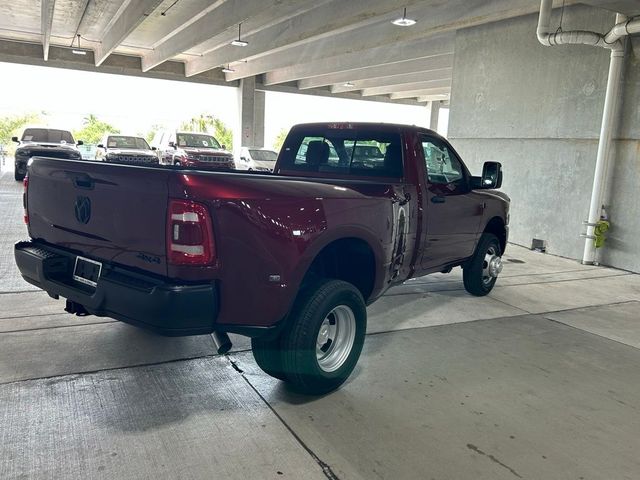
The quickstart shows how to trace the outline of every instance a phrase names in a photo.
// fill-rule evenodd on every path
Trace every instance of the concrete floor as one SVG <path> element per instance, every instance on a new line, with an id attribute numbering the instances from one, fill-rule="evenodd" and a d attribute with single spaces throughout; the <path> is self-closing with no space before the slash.
<path id="1" fill-rule="evenodd" d="M 9 171 L 0 176 L 0 198 L 4 213 L 0 230 L 0 478 L 145 479 L 275 478 L 406 479 L 640 479 L 640 276 L 612 269 L 581 266 L 576 262 L 509 246 L 503 275 L 491 296 L 479 300 L 464 293 L 459 271 L 414 280 L 394 289 L 369 309 L 369 333 L 359 366 L 341 390 L 322 398 L 301 397 L 261 372 L 255 365 L 246 340 L 239 337 L 230 356 L 216 356 L 210 336 L 172 339 L 159 337 L 107 319 L 73 317 L 62 312 L 63 305 L 19 280 L 13 266 L 11 244 L 27 234 L 21 223 L 20 188 Z"/>

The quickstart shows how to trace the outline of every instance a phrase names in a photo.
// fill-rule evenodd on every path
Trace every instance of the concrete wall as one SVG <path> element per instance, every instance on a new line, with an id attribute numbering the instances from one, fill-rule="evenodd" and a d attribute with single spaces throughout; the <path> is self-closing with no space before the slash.
<path id="1" fill-rule="evenodd" d="M 503 162 L 505 177 L 503 190 L 512 197 L 511 241 L 530 247 L 532 237 L 546 239 L 550 253 L 578 259 L 582 257 L 584 242 L 579 236 L 588 212 L 608 71 L 609 53 L 603 49 L 581 46 L 543 47 L 536 41 L 537 14 L 459 31 L 456 40 L 449 132 L 449 137 L 473 172 L 480 172 L 482 163 L 488 159 Z M 607 246 L 599 255 L 602 263 L 634 271 L 640 271 L 640 167 L 640 69 L 638 58 L 630 53 L 625 80 L 625 104 L 617 143 L 610 170 L 610 194 L 606 201 L 613 226 Z M 614 24 L 614 13 L 585 6 L 577 6 L 565 10 L 563 29 L 586 29 L 605 32 Z M 554 19 L 559 20 L 559 12 L 555 12 Z"/>

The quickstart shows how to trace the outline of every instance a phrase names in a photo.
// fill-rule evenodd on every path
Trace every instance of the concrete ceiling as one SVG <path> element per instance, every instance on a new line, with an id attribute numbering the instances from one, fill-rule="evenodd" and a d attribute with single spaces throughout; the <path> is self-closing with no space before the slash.
<path id="1" fill-rule="evenodd" d="M 405 103 L 448 99 L 452 74 L 455 30 L 535 12 L 540 8 L 538 0 L 150 0 L 14 0 L 0 3 L 0 60 L 17 60 L 19 56 L 34 55 L 33 45 L 37 45 L 41 61 L 76 63 L 85 70 L 88 63 L 121 73 L 159 75 L 168 72 L 177 78 L 234 85 L 243 78 L 260 74 L 261 88 L 327 94 L 352 98 L 383 99 Z M 585 3 L 634 16 L 640 14 L 640 2 L 636 0 L 567 0 L 566 4 Z M 408 17 L 418 21 L 413 27 L 399 27 L 392 24 L 406 6 Z M 69 47 L 78 47 L 78 40 L 81 48 L 91 51 L 83 58 L 75 58 Z M 238 24 L 242 26 L 241 38 L 249 44 L 243 48 L 229 44 L 238 37 Z M 233 72 L 222 74 L 221 67 L 229 67 Z"/>

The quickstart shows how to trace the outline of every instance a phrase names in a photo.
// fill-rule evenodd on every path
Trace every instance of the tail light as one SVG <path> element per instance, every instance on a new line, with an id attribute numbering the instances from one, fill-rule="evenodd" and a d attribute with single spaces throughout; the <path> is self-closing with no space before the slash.
<path id="1" fill-rule="evenodd" d="M 29 180 L 28 176 L 25 176 L 23 183 L 24 189 L 23 194 L 24 222 L 28 227 L 29 224 L 29 217 L 27 207 L 27 197 Z"/>
<path id="2" fill-rule="evenodd" d="M 206 206 L 192 201 L 171 199 L 168 206 L 167 235 L 167 254 L 169 263 L 176 265 L 210 265 L 214 263 L 216 255 L 211 218 Z"/>

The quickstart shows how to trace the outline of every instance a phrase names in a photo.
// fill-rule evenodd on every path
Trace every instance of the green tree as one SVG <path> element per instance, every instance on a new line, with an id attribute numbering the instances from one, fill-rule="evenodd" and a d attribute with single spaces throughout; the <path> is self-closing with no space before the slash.
<path id="1" fill-rule="evenodd" d="M 147 132 L 147 133 L 143 135 L 142 134 L 139 136 L 143 136 L 147 141 L 150 145 L 153 140 L 157 132 L 163 129 L 163 126 L 158 124 L 154 124 Z"/>
<path id="2" fill-rule="evenodd" d="M 120 130 L 113 126 L 105 122 L 99 120 L 95 114 L 89 114 L 83 121 L 83 128 L 73 132 L 76 140 L 81 140 L 88 144 L 98 144 L 102 139 L 105 134 L 116 134 L 120 133 Z"/>
<path id="3" fill-rule="evenodd" d="M 278 133 L 273 142 L 273 149 L 279 152 L 282 147 L 288 133 L 288 129 L 280 129 L 282 130 Z"/>
<path id="4" fill-rule="evenodd" d="M 212 134 L 218 141 L 221 145 L 225 145 L 227 150 L 233 150 L 233 131 L 221 120 L 211 115 L 201 114 L 200 115 L 183 122 L 180 125 L 180 129 L 188 131 Z"/>
<path id="5" fill-rule="evenodd" d="M 0 117 L 0 145 L 4 145 L 7 150 L 12 151 L 15 149 L 15 145 L 11 141 L 12 136 L 19 136 L 21 132 L 20 131 L 28 124 L 37 122 L 39 118 L 39 114 L 29 113 L 30 114 L 19 115 L 15 115 Z"/>

